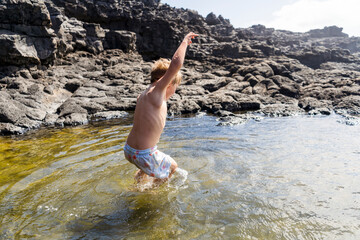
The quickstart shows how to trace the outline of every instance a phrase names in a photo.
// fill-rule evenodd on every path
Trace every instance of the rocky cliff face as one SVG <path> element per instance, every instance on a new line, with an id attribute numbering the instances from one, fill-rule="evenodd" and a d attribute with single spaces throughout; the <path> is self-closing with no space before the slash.
<path id="1" fill-rule="evenodd" d="M 183 83 L 169 103 L 169 114 L 194 113 L 205 110 L 217 114 L 227 123 L 254 116 L 234 113 L 242 111 L 250 111 L 269 116 L 283 116 L 302 113 L 313 114 L 329 114 L 334 111 L 345 116 L 349 121 L 360 114 L 360 38 L 352 37 L 342 33 L 342 29 L 335 26 L 299 33 L 272 29 L 259 25 L 244 29 L 234 28 L 227 19 L 211 13 L 204 18 L 194 11 L 173 8 L 156 0 L 133 1 L 113 0 L 100 1 L 76 0 L 2 0 L 0 4 L 0 134 L 15 134 L 44 125 L 71 125 L 82 124 L 95 119 L 105 119 L 123 116 L 124 112 L 135 109 L 136 97 L 148 84 L 152 60 L 162 57 L 171 57 L 185 34 L 191 30 L 201 35 L 188 50 Z"/>

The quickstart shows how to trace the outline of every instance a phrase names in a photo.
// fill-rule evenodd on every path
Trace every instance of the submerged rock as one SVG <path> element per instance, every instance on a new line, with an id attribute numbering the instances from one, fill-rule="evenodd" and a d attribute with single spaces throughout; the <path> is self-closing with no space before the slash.
<path id="1" fill-rule="evenodd" d="M 274 117 L 294 116 L 297 115 L 305 113 L 303 112 L 305 111 L 301 109 L 297 106 L 292 104 L 271 104 L 273 105 L 268 105 L 261 109 L 261 113 L 265 114 L 265 116 Z"/>
<path id="2" fill-rule="evenodd" d="M 216 125 L 219 126 L 232 126 L 246 123 L 250 120 L 260 121 L 264 118 L 258 115 L 250 114 L 246 113 L 248 114 L 240 114 L 228 115 L 222 116 L 217 119 L 220 122 Z"/>
<path id="3" fill-rule="evenodd" d="M 344 119 L 340 120 L 337 121 L 340 123 L 342 123 L 350 126 L 359 125 L 360 123 L 360 118 L 351 116 L 345 116 Z"/>

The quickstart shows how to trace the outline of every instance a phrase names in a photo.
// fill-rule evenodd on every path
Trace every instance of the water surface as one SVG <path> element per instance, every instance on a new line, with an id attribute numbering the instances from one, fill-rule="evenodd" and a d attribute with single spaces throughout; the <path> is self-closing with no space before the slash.
<path id="1" fill-rule="evenodd" d="M 21 136 L 0 137 L 0 239 L 137 239 L 146 237 L 150 239 L 312 239 L 360 239 L 360 126 L 349 126 L 339 123 L 340 117 L 333 115 L 329 117 L 312 117 L 266 118 L 259 122 L 251 121 L 243 125 L 218 127 L 215 117 L 202 115 L 191 118 L 176 118 L 168 122 L 158 147 L 174 158 L 180 167 L 188 172 L 186 182 L 178 175 L 169 183 L 157 189 L 141 192 L 136 190 L 133 179 L 136 168 L 125 160 L 122 151 L 125 139 L 131 128 L 130 119 L 101 122 L 73 128 L 41 130 Z"/>

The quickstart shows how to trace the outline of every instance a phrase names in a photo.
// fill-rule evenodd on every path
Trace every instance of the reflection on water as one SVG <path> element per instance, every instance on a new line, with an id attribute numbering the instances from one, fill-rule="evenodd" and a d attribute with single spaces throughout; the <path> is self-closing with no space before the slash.
<path id="1" fill-rule="evenodd" d="M 150 239 L 206 239 L 223 238 L 246 239 L 360 239 L 360 126 L 348 126 L 337 122 L 339 116 L 311 117 L 271 118 L 232 127 L 217 127 L 215 118 L 208 116 L 175 119 L 168 122 L 158 147 L 173 157 L 182 169 L 173 180 L 157 189 L 144 192 L 135 191 L 133 177 L 136 169 L 124 159 L 122 148 L 131 126 L 128 120 L 103 122 L 73 128 L 40 130 L 23 136 L 0 138 L 0 239 L 96 239 L 109 237 L 109 239 L 137 239 L 145 236 Z"/>

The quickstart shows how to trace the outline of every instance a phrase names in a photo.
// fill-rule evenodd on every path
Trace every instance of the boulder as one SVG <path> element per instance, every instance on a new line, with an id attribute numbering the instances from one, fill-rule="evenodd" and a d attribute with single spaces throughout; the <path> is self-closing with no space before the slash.
<path id="1" fill-rule="evenodd" d="M 37 51 L 32 38 L 26 35 L 22 35 L 6 30 L 0 30 L 0 64 L 18 65 L 22 65 L 39 64 L 40 62 Z"/>
<path id="2" fill-rule="evenodd" d="M 136 51 L 136 35 L 134 32 L 128 31 L 111 31 L 107 32 L 105 37 L 106 41 L 105 48 L 113 49 L 116 48 L 123 50 L 126 52 L 129 52 Z"/>
<path id="3" fill-rule="evenodd" d="M 13 101 L 9 100 L 5 101 L 0 102 L 0 122 L 7 123 L 12 123 L 14 124 L 18 122 L 21 118 L 25 118 L 26 117 L 25 113 L 14 104 Z"/>

